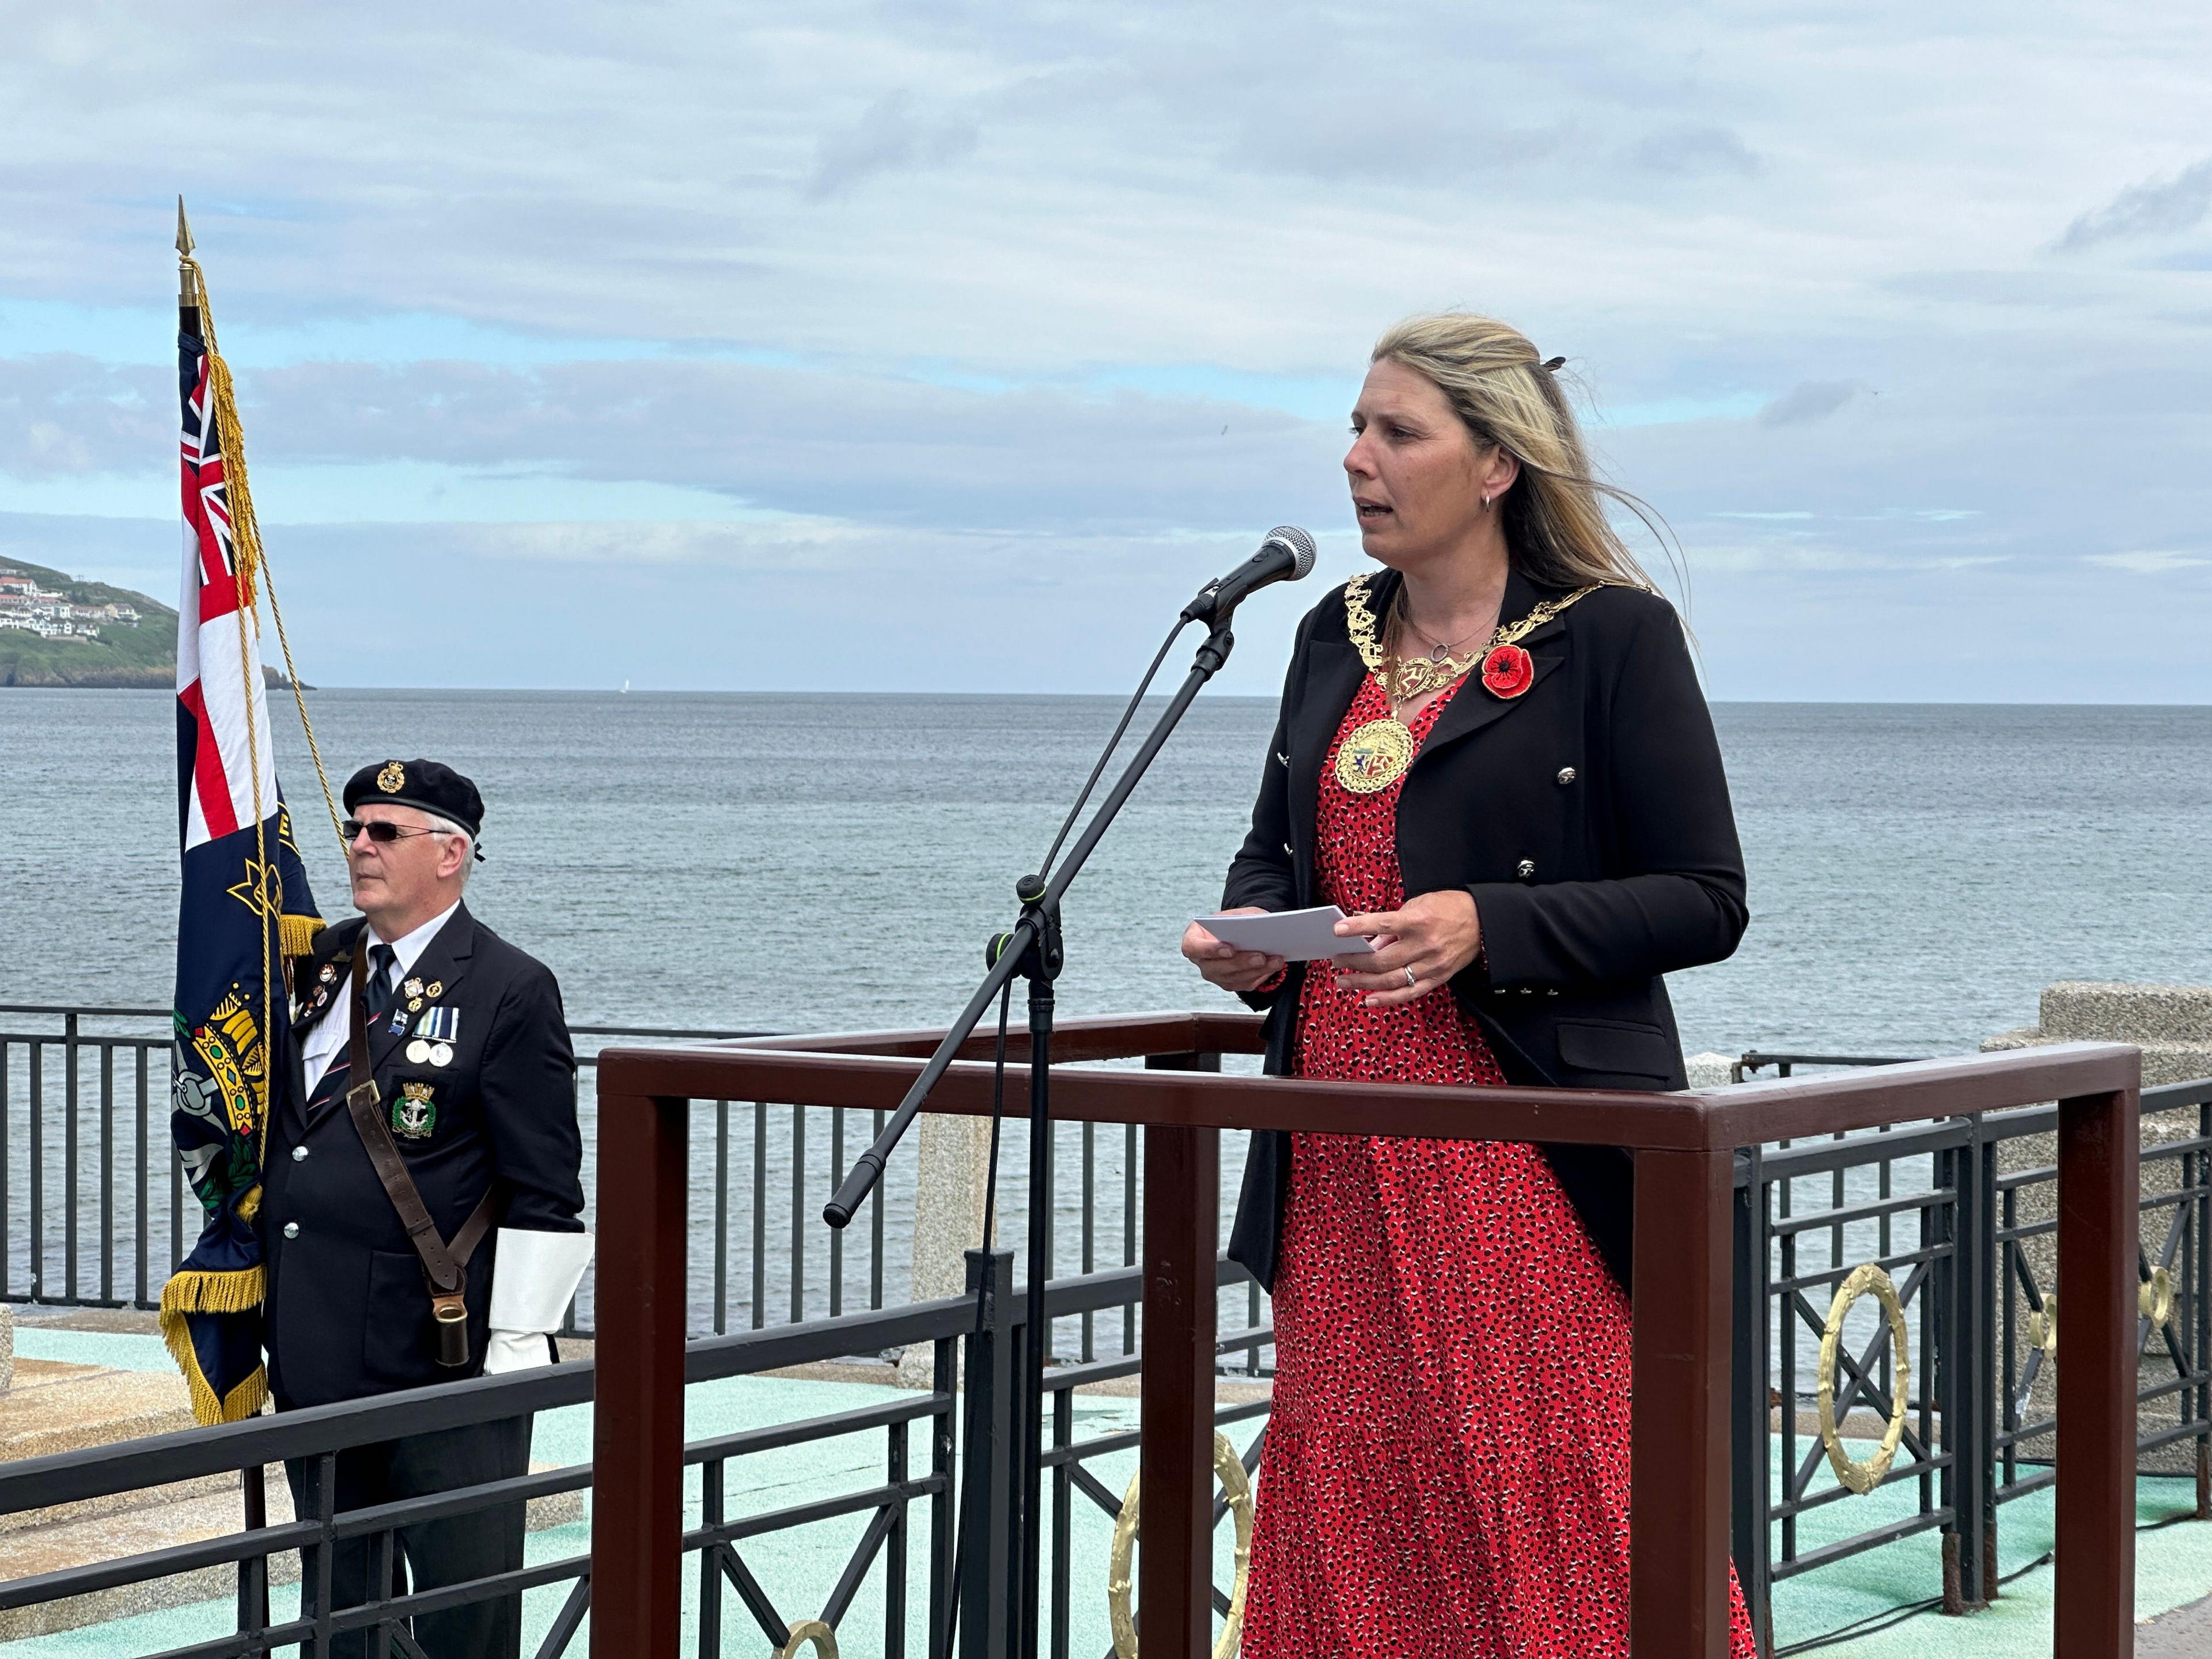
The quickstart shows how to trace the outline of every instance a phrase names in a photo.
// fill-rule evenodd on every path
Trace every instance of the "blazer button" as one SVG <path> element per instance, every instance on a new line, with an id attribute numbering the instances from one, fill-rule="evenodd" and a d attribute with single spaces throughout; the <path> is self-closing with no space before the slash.
<path id="1" fill-rule="evenodd" d="M 1275 757 L 1277 762 L 1285 767 L 1289 765 L 1289 757 L 1286 753 L 1277 751 Z"/>
<path id="2" fill-rule="evenodd" d="M 1556 782 L 1562 787 L 1571 785 L 1576 781 L 1577 775 L 1576 769 L 1571 765 L 1560 769 L 1556 775 Z"/>
<path id="3" fill-rule="evenodd" d="M 304 1161 L 308 1157 L 308 1149 L 303 1145 L 295 1145 L 291 1150 L 290 1155 L 294 1162 Z"/>
<path id="4" fill-rule="evenodd" d="M 1294 848 L 1291 843 L 1285 842 L 1283 846 L 1283 851 L 1286 856 L 1295 857 Z"/>
<path id="5" fill-rule="evenodd" d="M 1516 872 L 1517 878 L 1525 881 L 1532 879 L 1536 872 L 1536 866 L 1533 860 L 1524 858 L 1516 865 Z"/>
<path id="6" fill-rule="evenodd" d="M 288 1239 L 296 1239 L 301 1231 L 299 1224 L 295 1221 L 285 1223 L 282 1231 L 284 1237 Z"/>

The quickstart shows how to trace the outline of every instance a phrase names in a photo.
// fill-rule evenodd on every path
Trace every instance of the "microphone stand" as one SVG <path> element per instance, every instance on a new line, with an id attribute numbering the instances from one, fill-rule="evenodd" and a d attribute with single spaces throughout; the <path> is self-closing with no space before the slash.
<path id="1" fill-rule="evenodd" d="M 848 1225 L 883 1172 L 886 1160 L 994 1000 L 1018 975 L 1028 982 L 1030 1136 L 1025 1345 L 1018 1384 L 1018 1475 L 1011 1514 L 1014 1560 L 1019 1564 L 1001 1616 L 1008 1636 L 1003 1651 L 1026 1657 L 1038 1651 L 1043 1381 L 1050 1351 L 1044 1291 L 1050 1273 L 1053 1152 L 1049 1068 L 1055 1004 L 1054 984 L 1065 963 L 1060 902 L 1200 691 L 1225 662 L 1234 645 L 1230 624 L 1233 605 L 1215 612 L 1195 603 L 1175 631 L 1191 620 L 1204 620 L 1211 629 L 1185 679 L 1084 830 L 1051 872 L 1024 875 L 1016 885 L 1022 912 L 1012 930 L 992 939 L 990 967 L 983 980 L 876 1140 L 860 1158 L 823 1212 L 834 1228 Z M 967 1651 L 985 1652 L 988 1638 L 970 1621 Z M 957 1618 L 959 1599 L 957 1583 L 951 1600 Z"/>

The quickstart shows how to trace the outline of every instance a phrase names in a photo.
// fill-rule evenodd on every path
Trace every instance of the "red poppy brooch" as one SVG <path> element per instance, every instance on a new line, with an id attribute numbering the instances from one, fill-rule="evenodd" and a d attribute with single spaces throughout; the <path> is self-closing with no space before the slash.
<path id="1" fill-rule="evenodd" d="M 1527 691 L 1536 676 L 1530 653 L 1517 645 L 1505 644 L 1494 647 L 1483 659 L 1480 672 L 1481 682 L 1486 690 L 1502 699 L 1514 699 Z"/>

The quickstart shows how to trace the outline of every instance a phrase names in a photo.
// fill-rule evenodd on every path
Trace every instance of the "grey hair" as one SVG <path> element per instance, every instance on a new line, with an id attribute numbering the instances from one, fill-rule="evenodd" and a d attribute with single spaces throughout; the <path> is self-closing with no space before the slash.
<path id="1" fill-rule="evenodd" d="M 438 834 L 459 837 L 465 842 L 465 857 L 458 876 L 459 884 L 465 890 L 474 864 L 475 839 L 467 830 L 451 818 L 418 808 L 424 820 L 424 827 Z"/>

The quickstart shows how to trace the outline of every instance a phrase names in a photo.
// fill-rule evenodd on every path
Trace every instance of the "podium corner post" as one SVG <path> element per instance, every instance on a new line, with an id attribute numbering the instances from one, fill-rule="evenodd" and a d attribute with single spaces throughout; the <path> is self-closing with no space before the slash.
<path id="1" fill-rule="evenodd" d="M 592 1650 L 594 1659 L 676 1659 L 681 1639 L 680 1558 L 684 1394 L 689 1100 L 626 1091 L 603 1070 L 598 1103 L 599 1182 L 592 1554 Z"/>
<path id="2" fill-rule="evenodd" d="M 1723 1659 L 1729 1649 L 1731 1316 L 1734 1155 L 1732 1149 L 1645 1150 L 1638 1152 L 1635 1182 L 1632 1440 L 1631 1628 L 1637 1659 Z"/>
<path id="3" fill-rule="evenodd" d="M 2054 1650 L 2063 1659 L 2100 1659 L 2132 1651 L 2134 1614 L 2139 1255 L 2140 1128 L 2138 1093 L 2130 1088 L 2059 1101 L 2057 1282 L 2063 1287 L 2068 1309 L 2059 1325 Z"/>
<path id="4" fill-rule="evenodd" d="M 1212 1650 L 1212 1478 L 1219 1138 L 1218 1129 L 1152 1127 L 1145 1131 L 1144 1307 L 1140 1477 L 1144 1546 L 1139 1557 L 1139 1647 L 1151 1652 L 1203 1654 Z"/>

